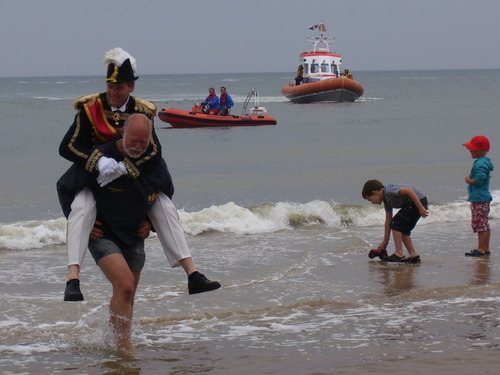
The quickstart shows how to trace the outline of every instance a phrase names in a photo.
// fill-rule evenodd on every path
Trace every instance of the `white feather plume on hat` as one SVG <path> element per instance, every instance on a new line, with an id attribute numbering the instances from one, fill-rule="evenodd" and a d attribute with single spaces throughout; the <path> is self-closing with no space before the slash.
<path id="1" fill-rule="evenodd" d="M 134 73 L 137 74 L 137 64 L 135 58 L 123 49 L 118 47 L 105 52 L 105 57 L 103 62 L 106 64 L 113 64 L 120 67 L 125 60 L 129 58 Z"/>

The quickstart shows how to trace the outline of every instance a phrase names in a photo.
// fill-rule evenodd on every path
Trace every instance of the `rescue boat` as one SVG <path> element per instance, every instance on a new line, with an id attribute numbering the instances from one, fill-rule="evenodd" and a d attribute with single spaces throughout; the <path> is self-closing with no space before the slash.
<path id="1" fill-rule="evenodd" d="M 342 74 L 340 71 L 340 67 L 342 63 L 342 55 L 337 53 L 331 52 L 332 40 L 324 36 L 323 32 L 327 32 L 324 24 L 319 24 L 308 28 L 311 30 L 316 30 L 320 32 L 319 37 L 309 39 L 313 45 L 312 51 L 299 53 L 300 63 L 295 82 L 291 82 L 282 88 L 282 94 L 288 99 L 293 102 L 302 103 L 309 103 L 322 101 L 341 102 L 353 102 L 364 94 L 364 86 L 354 79 L 348 68 Z"/>
<path id="2" fill-rule="evenodd" d="M 158 115 L 161 120 L 170 124 L 174 128 L 188 128 L 211 127 L 255 126 L 266 125 L 277 125 L 276 119 L 268 115 L 266 108 L 258 105 L 258 93 L 253 89 L 248 95 L 244 103 L 241 116 L 233 115 L 216 115 L 203 113 L 203 107 L 196 104 L 192 107 L 191 111 L 182 110 L 173 108 L 168 108 L 160 110 Z M 251 96 L 255 96 L 256 100 L 255 106 L 250 109 L 249 113 L 245 114 Z"/>

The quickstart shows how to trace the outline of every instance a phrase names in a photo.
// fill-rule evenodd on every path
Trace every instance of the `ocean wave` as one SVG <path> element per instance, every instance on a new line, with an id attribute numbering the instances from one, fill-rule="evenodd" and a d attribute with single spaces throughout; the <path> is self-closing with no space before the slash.
<path id="1" fill-rule="evenodd" d="M 248 235 L 263 233 L 270 233 L 282 230 L 304 229 L 322 227 L 329 228 L 366 227 L 383 225 L 385 218 L 385 213 L 382 206 L 367 205 L 351 205 L 317 200 L 305 203 L 282 202 L 274 203 L 265 203 L 249 207 L 243 207 L 233 202 L 229 202 L 222 205 L 216 205 L 194 212 L 187 212 L 183 209 L 179 210 L 179 216 L 186 234 L 190 236 L 195 236 L 209 232 L 231 233 Z M 15 250 L 22 250 L 35 249 L 53 245 L 64 244 L 66 239 L 66 222 L 64 218 L 44 221 L 25 221 L 0 225 L 0 249 Z M 427 225 L 432 223 L 457 222 L 470 220 L 470 213 L 469 204 L 466 200 L 442 204 L 430 204 L 428 218 L 419 221 L 418 225 Z M 491 206 L 490 219 L 500 219 L 500 206 L 495 199 Z"/>
<path id="2" fill-rule="evenodd" d="M 385 220 L 385 212 L 382 206 L 364 205 L 349 205 L 316 200 L 306 203 L 295 203 L 285 202 L 260 204 L 249 208 L 242 207 L 232 202 L 223 205 L 210 207 L 197 212 L 190 213 L 180 210 L 179 214 L 186 233 L 195 236 L 205 232 L 215 231 L 242 234 L 253 234 L 320 226 L 330 228 L 355 227 L 365 227 L 383 225 Z M 464 201 L 438 205 L 430 205 L 429 215 L 425 220 L 421 220 L 418 225 L 424 225 L 432 223 L 462 221 L 470 219 L 469 202 Z M 500 211 L 494 203 L 490 214 L 490 218 L 500 218 Z"/>
<path id="3" fill-rule="evenodd" d="M 25 221 L 8 224 L 0 224 L 0 249 L 19 250 L 24 250 L 40 248 L 47 246 L 64 243 L 66 236 L 66 219 L 63 218 L 44 221 Z"/>

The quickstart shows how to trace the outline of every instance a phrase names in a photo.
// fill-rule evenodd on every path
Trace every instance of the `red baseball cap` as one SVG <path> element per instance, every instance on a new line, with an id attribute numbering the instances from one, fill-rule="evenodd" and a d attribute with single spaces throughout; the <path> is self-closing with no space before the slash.
<path id="1" fill-rule="evenodd" d="M 463 144 L 463 146 L 464 146 L 471 151 L 476 151 L 480 150 L 485 151 L 489 151 L 490 149 L 490 142 L 488 138 L 486 136 L 480 135 L 481 136 L 476 136 L 472 138 L 470 142 Z"/>

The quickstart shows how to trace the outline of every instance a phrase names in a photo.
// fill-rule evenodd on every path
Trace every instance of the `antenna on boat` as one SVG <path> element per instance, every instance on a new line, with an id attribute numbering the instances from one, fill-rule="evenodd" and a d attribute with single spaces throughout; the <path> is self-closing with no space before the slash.
<path id="1" fill-rule="evenodd" d="M 323 34 L 327 31 L 325 24 L 324 23 L 320 23 L 312 26 L 307 29 L 314 31 L 319 31 L 321 36 L 313 38 L 309 38 L 307 39 L 313 43 L 313 52 L 317 52 L 321 51 L 330 52 L 330 48 L 334 42 L 335 38 L 329 38 Z M 325 47 L 321 48 L 317 47 L 319 43 L 324 44 Z"/>

